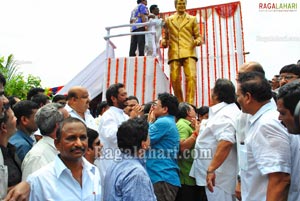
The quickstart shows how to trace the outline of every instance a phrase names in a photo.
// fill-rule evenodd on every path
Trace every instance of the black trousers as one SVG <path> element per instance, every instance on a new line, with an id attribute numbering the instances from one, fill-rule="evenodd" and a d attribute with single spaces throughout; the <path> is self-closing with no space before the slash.
<path id="1" fill-rule="evenodd" d="M 206 195 L 205 188 L 204 186 L 194 186 L 184 185 L 182 184 L 178 191 L 175 201 L 207 201 Z"/>
<path id="2" fill-rule="evenodd" d="M 176 195 L 178 191 L 179 187 L 175 186 L 172 185 L 166 182 L 161 181 L 154 184 L 153 185 L 155 196 L 156 194 L 157 201 L 174 201 L 176 197 Z"/>
<path id="3" fill-rule="evenodd" d="M 130 49 L 129 56 L 136 56 L 136 52 L 137 46 L 139 51 L 139 56 L 144 56 L 145 42 L 145 35 L 132 35 L 131 38 Z M 137 29 L 132 32 L 138 32 L 145 31 L 145 27 L 141 27 Z"/>

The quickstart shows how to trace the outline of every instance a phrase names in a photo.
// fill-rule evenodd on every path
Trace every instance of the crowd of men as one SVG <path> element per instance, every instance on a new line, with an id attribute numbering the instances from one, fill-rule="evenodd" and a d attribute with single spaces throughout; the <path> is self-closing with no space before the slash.
<path id="1" fill-rule="evenodd" d="M 46 102 L 41 106 L 32 100 L 20 100 L 11 106 L 4 93 L 6 79 L 0 73 L 0 88 L 1 128 L 0 139 L 1 195 L 3 200 L 8 192 L 6 200 L 13 198 L 20 200 L 64 200 L 65 196 L 77 200 L 165 200 L 169 201 L 194 200 L 300 200 L 299 170 L 300 166 L 300 138 L 299 118 L 295 120 L 294 115 L 300 96 L 299 75 L 294 72 L 300 71 L 299 64 L 284 66 L 280 72 L 280 88 L 274 93 L 261 65 L 256 62 L 247 62 L 240 67 L 235 87 L 232 81 L 218 78 L 212 90 L 208 115 L 208 119 L 201 119 L 208 107 L 197 108 L 190 103 L 178 101 L 177 97 L 168 93 L 160 93 L 157 99 L 141 106 L 137 97 L 127 95 L 125 84 L 119 83 L 111 85 L 106 92 L 106 100 L 99 109 L 102 113 L 97 121 L 89 112 L 89 95 L 86 88 L 78 86 L 72 87 L 65 98 L 66 103 Z M 41 138 L 34 138 L 37 130 Z"/>
<path id="2" fill-rule="evenodd" d="M 195 65 L 197 58 L 194 52 L 194 47 L 201 44 L 201 38 L 195 25 L 196 19 L 185 13 L 186 0 L 175 0 L 176 13 L 166 20 L 167 36 L 163 41 L 163 47 L 175 42 L 173 22 L 177 21 L 177 29 L 183 21 L 188 18 L 189 22 L 183 30 L 187 31 L 191 29 L 195 32 L 188 42 L 190 49 L 183 58 L 168 55 L 171 69 L 171 79 L 175 95 L 166 92 L 159 94 L 156 99 L 141 105 L 137 97 L 128 95 L 124 84 L 120 83 L 113 84 L 106 90 L 105 101 L 99 103 L 98 112 L 96 118 L 89 111 L 90 98 L 88 90 L 80 86 L 71 87 L 66 96 L 56 95 L 51 102 L 40 87 L 29 91 L 27 100 L 19 100 L 14 96 L 8 99 L 5 95 L 6 79 L 0 72 L 0 199 L 9 200 L 80 200 L 177 201 L 232 201 L 236 200 L 255 201 L 276 201 L 281 200 L 300 201 L 300 146 L 299 109 L 297 105 L 300 100 L 300 64 L 292 64 L 283 67 L 271 82 L 266 79 L 263 67 L 258 62 L 249 62 L 240 66 L 237 79 L 233 81 L 222 78 L 217 79 L 212 88 L 209 107 L 205 106 L 198 108 L 192 104 L 194 100 Z M 149 16 L 146 0 L 139 1 L 131 16 L 132 23 L 143 23 Z M 131 43 L 130 56 L 134 56 L 138 45 L 139 54 L 143 55 L 145 40 L 141 35 L 133 35 Z M 178 81 L 178 71 L 182 65 L 189 80 L 185 102 Z M 145 31 L 145 27 L 133 27 L 132 32 Z M 157 5 L 149 9 L 158 18 Z M 298 114 L 297 119 L 294 118 L 294 113 Z"/>

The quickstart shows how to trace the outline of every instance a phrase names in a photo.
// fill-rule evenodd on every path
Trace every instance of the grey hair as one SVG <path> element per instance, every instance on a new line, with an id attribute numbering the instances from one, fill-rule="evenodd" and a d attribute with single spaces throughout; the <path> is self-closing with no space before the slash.
<path id="1" fill-rule="evenodd" d="M 191 106 L 189 103 L 185 102 L 181 102 L 178 107 L 178 111 L 179 109 L 177 116 L 175 116 L 179 119 L 182 118 L 186 118 L 188 116 L 188 112 L 192 109 L 190 108 Z"/>
<path id="2" fill-rule="evenodd" d="M 37 112 L 34 119 L 42 135 L 48 136 L 49 135 L 53 132 L 57 124 L 58 123 L 62 121 L 63 121 L 64 117 L 63 113 L 60 111 L 58 110 L 60 109 L 64 107 L 64 106 L 58 103 L 49 103 L 40 108 Z"/>

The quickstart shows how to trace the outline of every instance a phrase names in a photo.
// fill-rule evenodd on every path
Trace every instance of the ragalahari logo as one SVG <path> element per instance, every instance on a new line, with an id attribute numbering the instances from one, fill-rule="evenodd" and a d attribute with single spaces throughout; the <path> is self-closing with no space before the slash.
<path id="1" fill-rule="evenodd" d="M 258 3 L 259 11 L 264 12 L 296 12 L 297 10 L 297 3 L 269 3 L 267 2 L 263 3 Z"/>

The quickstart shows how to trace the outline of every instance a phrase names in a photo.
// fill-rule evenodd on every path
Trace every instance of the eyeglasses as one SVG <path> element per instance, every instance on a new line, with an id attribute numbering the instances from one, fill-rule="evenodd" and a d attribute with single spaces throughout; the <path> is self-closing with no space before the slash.
<path id="1" fill-rule="evenodd" d="M 152 102 L 152 107 L 159 107 L 157 106 L 164 107 L 162 105 L 155 102 L 153 104 Z"/>
<path id="2" fill-rule="evenodd" d="M 280 80 L 284 80 L 282 79 L 289 80 L 290 80 L 294 78 L 298 78 L 298 76 L 294 75 L 288 75 L 284 76 L 280 76 L 279 79 Z"/>

